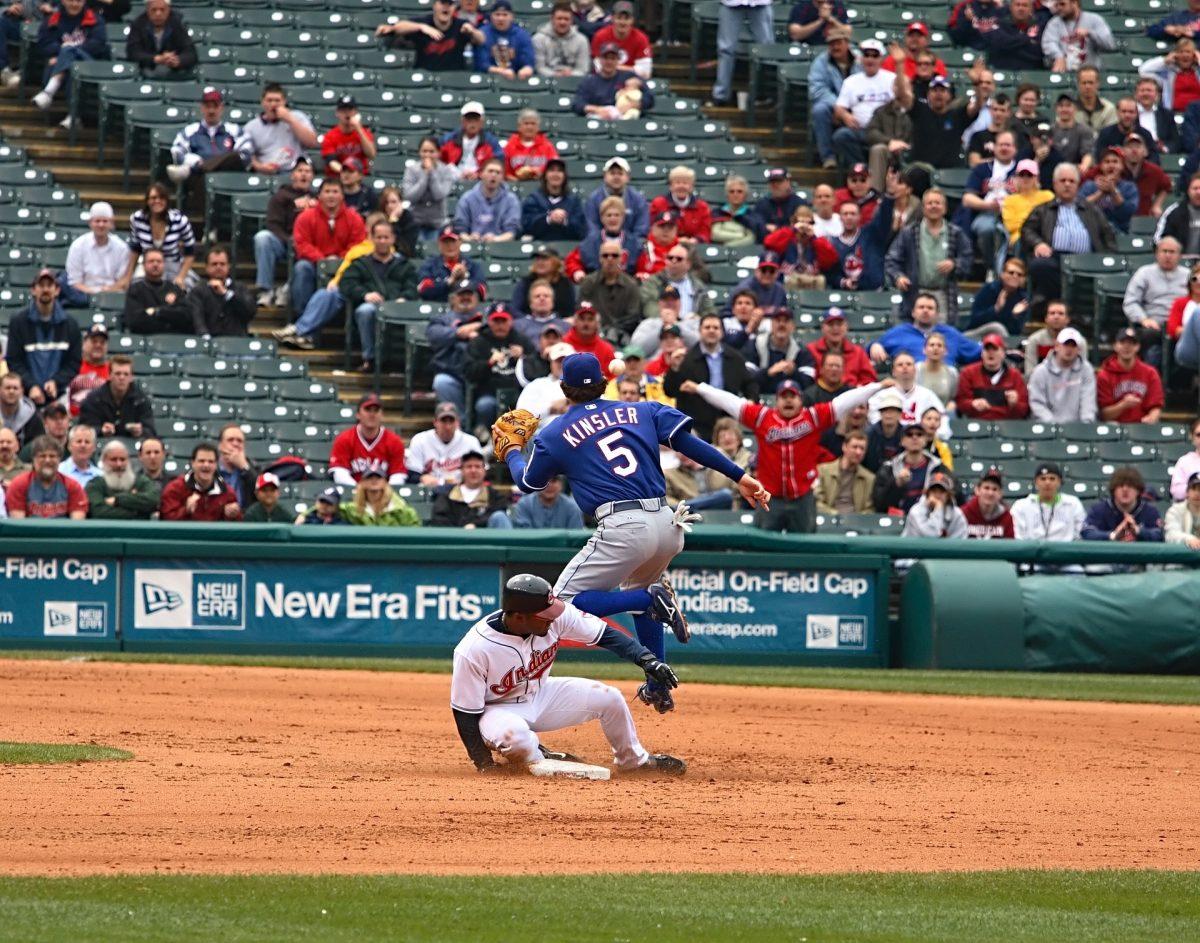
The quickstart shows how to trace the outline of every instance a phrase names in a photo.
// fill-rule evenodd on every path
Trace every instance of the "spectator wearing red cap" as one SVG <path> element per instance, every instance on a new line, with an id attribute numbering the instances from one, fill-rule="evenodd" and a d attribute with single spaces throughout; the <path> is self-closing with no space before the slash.
<path id="1" fill-rule="evenodd" d="M 333 441 L 328 466 L 333 481 L 340 486 L 353 488 L 368 470 L 382 474 L 393 485 L 403 484 L 407 476 L 404 453 L 404 443 L 400 436 L 383 425 L 383 402 L 376 393 L 368 393 L 359 399 L 355 425 L 340 432 Z"/>
<path id="2" fill-rule="evenodd" d="M 295 508 L 280 501 L 280 479 L 275 473 L 267 472 L 257 476 L 255 488 L 256 502 L 245 511 L 244 519 L 245 523 L 265 523 L 292 524 L 296 516 Z"/>
<path id="3" fill-rule="evenodd" d="M 621 69 L 630 70 L 643 79 L 651 79 L 653 70 L 653 54 L 649 37 L 635 26 L 634 5 L 630 0 L 615 0 L 610 9 L 611 22 L 597 30 L 591 40 L 591 48 L 595 69 L 599 72 L 601 51 L 607 44 L 615 45 L 619 50 L 618 65 Z"/>
<path id="4" fill-rule="evenodd" d="M 868 165 L 860 162 L 850 167 L 846 174 L 845 185 L 835 190 L 835 200 L 838 207 L 847 202 L 854 202 L 859 208 L 860 225 L 865 226 L 869 225 L 879 204 L 880 194 L 871 184 Z"/>
<path id="5" fill-rule="evenodd" d="M 835 351 L 843 355 L 843 381 L 852 387 L 862 386 L 877 380 L 877 374 L 865 349 L 848 339 L 846 313 L 839 307 L 830 307 L 821 318 L 821 337 L 807 345 L 817 369 L 821 367 L 825 354 Z"/>
<path id="6" fill-rule="evenodd" d="M 613 345 L 599 335 L 600 324 L 599 313 L 591 304 L 581 303 L 574 315 L 572 327 L 563 338 L 563 342 L 571 346 L 576 353 L 592 353 L 601 365 L 602 373 L 607 381 L 613 378 L 610 368 L 611 362 L 617 357 Z"/>
<path id="7" fill-rule="evenodd" d="M 241 130 L 238 123 L 224 121 L 224 100 L 221 92 L 215 89 L 206 89 L 200 99 L 200 120 L 186 125 L 175 136 L 171 148 L 172 165 L 166 169 L 169 179 L 177 185 L 194 173 L 200 174 L 225 170 L 242 172 L 245 168 L 241 157 L 236 150 L 236 142 Z"/>
<path id="8" fill-rule="evenodd" d="M 652 219 L 666 212 L 676 213 L 678 220 L 678 240 L 689 244 L 710 242 L 712 219 L 710 205 L 695 194 L 696 172 L 689 167 L 680 165 L 670 169 L 668 176 L 668 192 L 651 200 L 649 210 Z"/>
<path id="9" fill-rule="evenodd" d="M 498 412 L 498 397 L 503 394 L 515 402 L 520 390 L 516 369 L 523 357 L 532 352 L 533 348 L 528 341 L 513 329 L 514 317 L 504 302 L 496 302 L 491 307 L 484 326 L 468 344 L 464 367 L 466 378 L 473 384 L 476 397 L 474 408 L 476 436 L 483 441 Z"/>
<path id="10" fill-rule="evenodd" d="M 452 226 L 446 226 L 439 233 L 437 242 L 439 255 L 426 258 L 422 263 L 418 272 L 417 292 L 422 299 L 428 301 L 447 301 L 455 287 L 466 281 L 474 285 L 483 286 L 483 272 L 477 262 L 462 255 L 461 250 L 461 238 Z M 487 295 L 484 289 L 480 297 Z"/>
<path id="11" fill-rule="evenodd" d="M 680 409 L 696 416 L 698 409 L 688 409 L 684 404 L 690 402 L 712 413 L 714 418 L 721 412 L 732 416 L 754 432 L 758 446 L 758 476 L 772 497 L 769 509 L 755 512 L 755 526 L 765 530 L 812 534 L 816 528 L 816 499 L 811 491 L 818 478 L 817 464 L 821 456 L 820 436 L 877 391 L 892 384 L 890 380 L 846 392 L 831 402 L 804 408 L 799 386 L 792 380 L 785 380 L 777 389 L 775 406 L 769 407 L 752 401 L 752 396 L 740 396 L 730 388 L 729 376 L 724 377 L 725 388 L 720 387 L 721 379 L 692 376 L 681 383 L 676 379 L 672 390 L 673 371 L 667 374 L 666 388 L 668 395 L 680 390 Z M 712 322 L 707 318 L 703 324 L 698 356 L 689 353 L 683 368 L 698 366 L 705 356 L 705 331 Z"/>
<path id="12" fill-rule="evenodd" d="M 894 53 L 889 55 L 883 61 L 881 69 L 895 73 L 900 66 L 911 83 L 918 79 L 918 58 L 927 53 L 933 57 L 933 73 L 942 76 L 948 75 L 944 61 L 933 55 L 929 48 L 930 40 L 930 31 L 927 25 L 921 22 L 913 22 L 906 27 L 904 38 L 904 54 L 898 61 Z M 932 76 L 925 76 L 926 82 Z"/>
<path id="13" fill-rule="evenodd" d="M 359 163 L 360 174 L 369 175 L 372 161 L 377 153 L 377 146 L 372 132 L 364 125 L 355 98 L 348 94 L 338 99 L 335 108 L 336 124 L 322 136 L 321 155 L 325 162 L 325 175 L 331 177 L 339 175 L 346 158 L 356 158 Z"/>
<path id="14" fill-rule="evenodd" d="M 1138 356 L 1140 348 L 1140 335 L 1135 327 L 1126 327 L 1119 332 L 1114 342 L 1114 353 L 1103 362 L 1096 375 L 1097 399 L 1101 420 L 1108 422 L 1137 423 L 1159 423 L 1164 401 L 1161 379 L 1157 371 Z"/>
<path id="15" fill-rule="evenodd" d="M 967 527 L 966 538 L 971 539 L 1014 539 L 1014 525 L 1012 515 L 1003 501 L 1003 475 L 995 466 L 986 469 L 975 487 L 973 496 L 961 508 Z"/>
<path id="16" fill-rule="evenodd" d="M 730 290 L 725 306 L 721 310 L 722 315 L 727 317 L 732 315 L 733 300 L 740 294 L 749 290 L 756 299 L 755 314 L 760 320 L 774 311 L 788 306 L 786 289 L 779 279 L 781 268 L 781 261 L 779 256 L 771 252 L 766 252 L 761 256 L 754 272 L 747 276 Z"/>
<path id="17" fill-rule="evenodd" d="M 960 373 L 956 397 L 957 412 L 962 417 L 990 420 L 1024 419 L 1029 415 L 1028 391 L 1021 372 L 1007 364 L 1005 340 L 1002 335 L 994 333 L 984 336 L 980 361 L 964 366 Z"/>
<path id="18" fill-rule="evenodd" d="M 205 522 L 238 521 L 242 520 L 242 511 L 236 494 L 226 484 L 218 473 L 218 448 L 211 443 L 203 442 L 193 446 L 189 471 L 166 484 L 162 492 L 160 507 L 160 519 L 167 521 L 184 521 Z"/>
<path id="19" fill-rule="evenodd" d="M 377 196 L 375 191 L 364 186 L 364 166 L 358 157 L 348 156 L 341 161 L 341 169 L 339 174 L 345 205 L 359 214 L 364 220 L 375 208 Z"/>
<path id="20" fill-rule="evenodd" d="M 673 211 L 667 210 L 652 216 L 652 223 L 650 233 L 638 258 L 635 268 L 635 273 L 638 278 L 643 279 L 658 272 L 666 265 L 666 253 L 680 242 L 678 231 L 678 215 Z"/>
<path id="21" fill-rule="evenodd" d="M 516 129 L 504 145 L 505 175 L 508 180 L 534 180 L 542 176 L 549 161 L 557 160 L 559 155 L 553 143 L 541 130 L 540 116 L 536 109 L 527 108 L 518 113 Z"/>

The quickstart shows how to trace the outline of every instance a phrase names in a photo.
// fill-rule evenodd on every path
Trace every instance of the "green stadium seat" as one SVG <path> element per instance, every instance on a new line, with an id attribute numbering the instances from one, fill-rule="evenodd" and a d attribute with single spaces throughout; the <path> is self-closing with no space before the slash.
<path id="1" fill-rule="evenodd" d="M 208 349 L 207 343 L 201 338 L 191 335 L 160 334 L 147 337 L 147 350 L 153 352 L 170 356 L 179 357 L 199 353 L 206 353 Z"/>
<path id="2" fill-rule="evenodd" d="M 225 379 L 237 377 L 241 368 L 238 362 L 205 354 L 196 354 L 180 358 L 178 362 L 179 372 L 184 376 L 202 380 Z"/>
<path id="3" fill-rule="evenodd" d="M 161 399 L 180 400 L 191 399 L 198 400 L 205 395 L 206 390 L 203 382 L 184 378 L 168 377 L 148 377 L 142 383 L 142 388 L 153 401 Z"/>
<path id="4" fill-rule="evenodd" d="M 307 376 L 308 372 L 306 363 L 302 360 L 287 358 L 261 358 L 247 361 L 244 370 L 245 377 L 249 378 L 271 382 L 282 379 L 303 378 Z"/>
<path id="5" fill-rule="evenodd" d="M 309 446 L 319 443 L 325 446 L 329 445 L 335 432 L 331 427 L 318 423 L 306 421 L 294 421 L 275 424 L 271 430 L 273 439 L 285 445 L 294 445 Z"/>
<path id="6" fill-rule="evenodd" d="M 199 423 L 230 422 L 236 418 L 236 411 L 233 405 L 228 402 L 212 401 L 206 398 L 182 400 L 177 406 L 176 415 L 181 418 L 195 421 Z"/>
<path id="7" fill-rule="evenodd" d="M 1003 440 L 1013 441 L 1032 442 L 1052 440 L 1057 436 L 1057 429 L 1053 424 L 1036 420 L 1008 420 L 996 422 L 994 427 L 996 436 Z"/>
<path id="8" fill-rule="evenodd" d="M 306 404 L 303 408 L 304 418 L 309 421 L 328 425 L 335 428 L 355 421 L 356 408 L 352 404 L 337 402 L 314 402 Z"/>
<path id="9" fill-rule="evenodd" d="M 337 393 L 336 389 L 329 385 L 321 382 L 297 378 L 282 380 L 275 385 L 277 395 L 282 401 L 289 402 L 305 403 L 336 399 Z"/>
<path id="10" fill-rule="evenodd" d="M 177 373 L 175 359 L 156 354 L 143 354 L 134 354 L 133 361 L 134 376 L 143 381 L 147 377 L 172 376 Z"/>
<path id="11" fill-rule="evenodd" d="M 1189 440 L 1189 428 L 1184 425 L 1177 425 L 1169 423 L 1155 424 L 1144 424 L 1139 423 L 1128 425 L 1125 431 L 1125 439 L 1131 442 L 1149 444 L 1157 447 L 1172 444 L 1182 443 L 1186 444 Z"/>
<path id="12" fill-rule="evenodd" d="M 953 439 L 985 439 L 993 436 L 993 425 L 988 421 L 958 417 L 951 417 L 948 422 Z"/>
<path id="13" fill-rule="evenodd" d="M 221 356 L 231 359 L 251 359 L 259 357 L 274 357 L 278 349 L 275 341 L 261 338 L 228 336 L 213 338 L 211 342 L 211 348 L 214 355 Z"/>
<path id="14" fill-rule="evenodd" d="M 240 403 L 238 408 L 240 419 L 247 422 L 261 424 L 273 425 L 277 423 L 297 421 L 302 418 L 300 410 L 293 404 L 278 403 L 269 401 L 254 400 Z"/>
<path id="15" fill-rule="evenodd" d="M 1090 459 L 1092 455 L 1092 447 L 1090 443 L 1078 442 L 1067 442 L 1056 438 L 1047 440 L 1041 440 L 1030 443 L 1029 452 L 1030 456 L 1040 461 L 1053 461 L 1061 464 Z"/>
<path id="16" fill-rule="evenodd" d="M 262 466 L 271 464 L 288 454 L 286 447 L 279 443 L 268 441 L 249 441 L 246 446 L 246 456 L 255 465 Z"/>
<path id="17" fill-rule="evenodd" d="M 1123 437 L 1121 424 L 1109 423 L 1079 422 L 1067 422 L 1059 425 L 1059 430 L 1064 440 L 1077 442 L 1098 443 Z"/>
<path id="18" fill-rule="evenodd" d="M 1153 444 L 1123 440 L 1109 440 L 1098 443 L 1095 452 L 1096 458 L 1102 461 L 1132 464 L 1137 464 L 1155 460 L 1157 452 Z"/>

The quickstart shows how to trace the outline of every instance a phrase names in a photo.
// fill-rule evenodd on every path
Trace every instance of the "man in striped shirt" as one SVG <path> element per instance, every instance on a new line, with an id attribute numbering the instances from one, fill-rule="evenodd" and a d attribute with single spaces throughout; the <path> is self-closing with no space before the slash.
<path id="1" fill-rule="evenodd" d="M 1022 227 L 1021 238 L 1023 253 L 1028 261 L 1029 274 L 1034 290 L 1032 319 L 1041 321 L 1047 301 L 1060 295 L 1061 273 L 1061 259 L 1063 255 L 1116 250 L 1115 232 L 1101 211 L 1091 202 L 1077 199 L 1080 180 L 1079 170 L 1073 163 L 1059 163 L 1053 174 L 1054 200 L 1034 208 Z"/>

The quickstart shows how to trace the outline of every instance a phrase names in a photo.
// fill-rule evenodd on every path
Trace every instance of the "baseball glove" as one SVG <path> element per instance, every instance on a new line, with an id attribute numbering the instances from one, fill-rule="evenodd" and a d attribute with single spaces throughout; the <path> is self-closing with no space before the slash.
<path id="1" fill-rule="evenodd" d="M 536 432 L 540 420 L 526 409 L 515 409 L 505 413 L 498 418 L 491 428 L 493 450 L 496 457 L 503 461 L 508 453 L 514 449 L 522 450 Z"/>

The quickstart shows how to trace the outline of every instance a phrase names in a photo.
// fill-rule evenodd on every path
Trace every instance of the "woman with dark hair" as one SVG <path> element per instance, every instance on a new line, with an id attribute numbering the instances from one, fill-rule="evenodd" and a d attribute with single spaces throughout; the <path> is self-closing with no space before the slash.
<path id="1" fill-rule="evenodd" d="M 535 251 L 528 273 L 516 283 L 511 300 L 511 306 L 515 315 L 519 317 L 530 314 L 529 296 L 532 285 L 540 279 L 548 282 L 554 293 L 554 314 L 560 318 L 569 318 L 575 314 L 575 292 L 574 287 L 565 275 L 563 263 L 557 252 L 552 247 L 540 246 Z"/>
<path id="2" fill-rule="evenodd" d="M 392 225 L 395 236 L 395 250 L 409 259 L 421 257 L 420 228 L 410 208 L 405 205 L 400 190 L 392 185 L 382 189 L 379 194 L 377 212 L 383 213 Z"/>
<path id="3" fill-rule="evenodd" d="M 566 165 L 560 158 L 554 158 L 546 162 L 540 188 L 527 196 L 522 204 L 521 223 L 522 233 L 539 240 L 578 242 L 587 235 L 588 229 L 582 201 L 571 191 Z"/>
<path id="4" fill-rule="evenodd" d="M 151 248 L 162 250 L 165 265 L 163 277 L 186 289 L 194 287 L 200 281 L 192 271 L 196 243 L 191 223 L 183 212 L 170 205 L 170 194 L 165 184 L 154 182 L 147 188 L 143 207 L 131 214 L 129 247 L 131 256 L 127 276 L 133 276 L 143 252 Z"/>
<path id="5" fill-rule="evenodd" d="M 432 240 L 448 221 L 447 210 L 447 199 L 458 177 L 458 168 L 452 164 L 444 163 L 439 156 L 439 144 L 435 137 L 425 137 L 420 141 L 417 159 L 407 163 L 402 183 L 402 190 L 409 202 L 409 209 L 419 229 L 419 235 L 422 240 Z"/>

